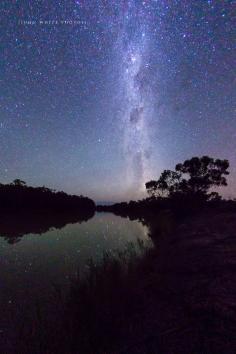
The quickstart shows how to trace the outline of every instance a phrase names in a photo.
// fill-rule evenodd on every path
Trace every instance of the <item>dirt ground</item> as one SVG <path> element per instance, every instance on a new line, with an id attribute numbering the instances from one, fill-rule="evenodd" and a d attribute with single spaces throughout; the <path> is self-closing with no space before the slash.
<path id="1" fill-rule="evenodd" d="M 180 224 L 174 232 L 160 239 L 157 250 L 147 262 L 151 270 L 142 285 L 147 295 L 144 314 L 140 319 L 141 323 L 138 342 L 125 349 L 119 353 L 143 353 L 210 354 L 232 354 L 236 352 L 236 213 L 228 212 L 206 212 L 197 216 L 191 217 Z"/>

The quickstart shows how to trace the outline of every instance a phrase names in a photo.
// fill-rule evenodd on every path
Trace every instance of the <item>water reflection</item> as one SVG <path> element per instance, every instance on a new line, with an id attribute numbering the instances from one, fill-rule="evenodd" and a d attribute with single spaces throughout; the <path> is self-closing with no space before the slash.
<path id="1" fill-rule="evenodd" d="M 27 302 L 31 299 L 51 292 L 53 284 L 68 285 L 71 279 L 76 273 L 79 266 L 81 271 L 86 267 L 87 260 L 91 258 L 98 260 L 103 256 L 104 252 L 116 249 L 121 250 L 126 247 L 127 242 L 136 242 L 137 238 L 147 240 L 148 231 L 141 223 L 107 213 L 98 213 L 85 223 L 75 217 L 70 217 L 70 221 L 61 215 L 61 218 L 53 218 L 46 215 L 33 215 L 23 218 L 20 216 L 6 216 L 1 218 L 0 229 L 0 265 L 1 289 L 0 299 L 0 303 L 12 307 L 12 302 L 17 303 L 22 301 L 22 296 L 26 296 Z M 68 220 L 69 224 L 65 225 Z"/>
<path id="2" fill-rule="evenodd" d="M 7 339 L 10 333 L 14 333 L 15 323 L 21 323 L 28 316 L 35 312 L 35 304 L 43 302 L 51 306 L 54 300 L 53 293 L 55 286 L 59 286 L 63 290 L 68 288 L 79 267 L 81 273 L 86 267 L 87 259 L 99 260 L 103 256 L 104 252 L 116 249 L 121 250 L 127 246 L 127 242 L 136 242 L 137 238 L 147 240 L 148 231 L 141 223 L 107 213 L 98 213 L 86 222 L 75 215 L 69 215 L 61 214 L 60 216 L 43 214 L 7 215 L 1 215 L 0 224 L 0 257 L 0 311 L 1 315 L 0 322 L 0 329 L 4 328 Z"/>
<path id="3" fill-rule="evenodd" d="M 81 274 L 86 268 L 87 260 L 91 258 L 95 261 L 99 261 L 105 252 L 113 250 L 121 250 L 127 247 L 127 242 L 136 242 L 137 239 L 148 240 L 148 230 L 141 223 L 107 213 L 97 213 L 85 223 L 75 215 L 66 216 L 61 213 L 60 217 L 44 214 L 9 215 L 1 215 L 0 224 L 0 258 L 0 330 L 2 330 L 0 340 L 4 338 L 14 344 L 15 327 L 20 328 L 35 314 L 36 304 L 42 303 L 52 311 L 55 300 L 55 288 L 61 288 L 64 294 L 79 268 Z"/>
<path id="4" fill-rule="evenodd" d="M 68 224 L 81 223 L 88 220 L 94 216 L 94 212 L 87 213 L 83 215 L 73 212 L 68 213 L 36 212 L 22 212 L 20 213 L 2 213 L 0 216 L 0 236 L 5 238 L 9 244 L 13 244 L 19 242 L 24 235 L 31 234 L 35 234 L 40 235 L 47 232 L 52 228 L 61 229 Z"/>

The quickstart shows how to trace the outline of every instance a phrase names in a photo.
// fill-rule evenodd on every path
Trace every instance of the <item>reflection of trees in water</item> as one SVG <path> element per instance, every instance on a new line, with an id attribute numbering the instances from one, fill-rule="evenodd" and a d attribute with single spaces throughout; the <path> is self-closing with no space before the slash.
<path id="1" fill-rule="evenodd" d="M 10 243 L 15 243 L 19 241 L 22 236 L 29 233 L 40 234 L 44 233 L 53 227 L 60 229 L 69 223 L 73 223 L 85 221 L 94 216 L 95 206 L 94 201 L 86 197 L 74 195 L 69 195 L 63 192 L 58 192 L 45 187 L 35 187 L 27 186 L 25 182 L 19 179 L 15 179 L 11 184 L 0 184 L 0 198 L 1 202 L 0 209 L 0 236 L 4 237 Z"/>
<path id="2" fill-rule="evenodd" d="M 51 212 L 38 212 L 6 213 L 2 213 L 0 216 L 0 236 L 5 238 L 9 244 L 13 244 L 19 242 L 24 235 L 29 234 L 42 234 L 48 231 L 52 228 L 60 229 L 70 223 L 81 223 L 88 220 L 94 216 L 94 211 L 84 213 L 78 212 L 71 212 L 59 212 L 55 213 Z"/>
<path id="3" fill-rule="evenodd" d="M 136 220 L 144 226 L 148 228 L 148 236 L 151 238 L 154 245 L 158 245 L 158 239 L 163 236 L 165 236 L 173 231 L 176 226 L 178 217 L 175 213 L 168 208 L 170 204 L 168 199 L 162 199 L 148 198 L 141 201 L 131 201 L 128 203 L 125 202 L 107 206 L 97 206 L 97 211 L 104 212 L 110 212 L 120 217 L 127 218 L 132 221 Z"/>

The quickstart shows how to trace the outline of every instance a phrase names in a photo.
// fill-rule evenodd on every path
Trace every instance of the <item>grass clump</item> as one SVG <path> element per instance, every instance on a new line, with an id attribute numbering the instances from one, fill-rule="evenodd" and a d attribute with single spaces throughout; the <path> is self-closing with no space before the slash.
<path id="1" fill-rule="evenodd" d="M 115 351 L 118 347 L 122 347 L 122 343 L 127 343 L 128 339 L 133 336 L 139 323 L 137 318 L 143 306 L 143 299 L 144 295 L 138 285 L 139 274 L 137 270 L 140 264 L 140 260 L 151 249 L 145 245 L 143 241 L 138 240 L 137 244 L 129 243 L 124 251 L 117 251 L 109 253 L 105 253 L 102 260 L 99 264 L 95 264 L 93 260 L 88 261 L 88 268 L 86 274 L 82 277 L 78 276 L 71 286 L 70 294 L 66 309 L 65 326 L 67 329 L 67 350 L 70 352 L 93 353 L 103 353 Z"/>

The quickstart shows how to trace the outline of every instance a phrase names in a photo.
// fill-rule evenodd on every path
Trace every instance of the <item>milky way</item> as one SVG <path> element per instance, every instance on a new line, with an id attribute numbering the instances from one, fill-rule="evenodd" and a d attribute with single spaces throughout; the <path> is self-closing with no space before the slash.
<path id="1" fill-rule="evenodd" d="M 115 201 L 144 197 L 144 183 L 151 178 L 157 178 L 164 168 L 173 168 L 175 164 L 193 156 L 207 154 L 216 157 L 230 159 L 231 173 L 225 195 L 236 196 L 236 132 L 234 74 L 234 42 L 233 1 L 218 1 L 214 0 L 184 1 L 151 0 L 91 1 L 79 0 L 57 1 L 57 6 L 51 2 L 31 2 L 23 0 L 19 2 L 2 1 L 1 22 L 3 26 L 0 109 L 0 131 L 1 137 L 0 182 L 7 183 L 18 177 L 33 185 L 44 185 L 71 193 L 87 195 L 99 201 Z"/>
<path id="2" fill-rule="evenodd" d="M 138 193 L 143 190 L 145 181 L 147 181 L 147 173 L 149 166 L 149 159 L 151 155 L 148 126 L 148 120 L 151 106 L 150 93 L 147 86 L 145 84 L 145 69 L 148 65 L 148 63 L 145 59 L 147 55 L 146 32 L 138 30 L 134 39 L 126 41 L 125 45 L 121 46 L 122 59 L 121 61 L 122 65 L 120 79 L 121 77 L 121 87 L 123 84 L 124 90 L 124 103 L 121 115 L 121 120 L 123 121 L 124 137 L 124 152 L 127 164 L 126 171 L 126 178 L 128 188 L 136 187 Z M 125 33 L 125 38 L 126 40 L 127 33 Z"/>

